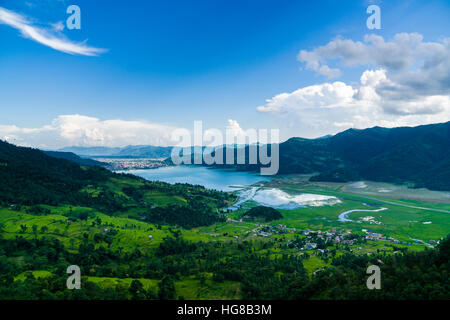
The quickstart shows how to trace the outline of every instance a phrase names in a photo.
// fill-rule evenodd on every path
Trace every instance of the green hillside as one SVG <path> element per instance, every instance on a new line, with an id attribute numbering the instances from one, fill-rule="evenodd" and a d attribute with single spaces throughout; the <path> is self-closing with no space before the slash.
<path id="1" fill-rule="evenodd" d="M 64 159 L 86 166 L 95 166 L 106 167 L 106 164 L 102 162 L 87 158 L 83 158 L 71 152 L 46 151 L 44 151 L 45 154 L 56 158 Z"/>
<path id="2" fill-rule="evenodd" d="M 319 181 L 340 182 L 366 180 L 407 184 L 417 188 L 423 187 L 435 190 L 450 190 L 450 122 L 445 123 L 411 127 L 386 128 L 376 127 L 362 130 L 350 129 L 335 135 L 317 139 L 292 138 L 280 144 L 279 149 L 280 162 L 278 174 L 317 174 L 310 180 Z M 259 170 L 261 165 L 250 165 L 223 165 L 241 170 Z M 248 163 L 249 146 L 246 146 L 246 163 Z"/>
<path id="3" fill-rule="evenodd" d="M 339 190 L 329 191 L 343 199 L 341 205 L 293 210 L 279 210 L 263 207 L 224 213 L 237 198 L 232 194 L 209 190 L 199 186 L 151 182 L 129 175 L 115 174 L 97 166 L 84 166 L 68 160 L 51 157 L 38 150 L 20 147 L 0 142 L 0 200 L 0 299 L 64 299 L 102 300 L 145 299 L 448 299 L 450 290 L 449 277 L 449 250 L 450 238 L 438 240 L 436 234 L 425 233 L 423 221 L 433 222 L 433 229 L 443 236 L 448 229 L 445 221 L 446 213 L 425 213 L 418 209 L 389 208 L 386 215 L 376 217 L 384 224 L 371 226 L 370 222 L 342 224 L 335 218 L 341 211 L 361 206 L 359 196 L 341 195 Z M 437 239 L 433 244 L 367 240 L 360 228 L 368 228 L 412 242 L 411 236 L 422 235 L 425 240 Z M 384 290 L 368 291 L 365 285 L 367 266 L 381 263 Z M 70 264 L 80 266 L 82 286 L 80 290 L 67 290 L 67 268 Z M 306 235 L 301 228 L 316 230 Z M 342 237 L 342 242 L 333 242 L 334 237 Z M 410 219 L 417 219 L 417 225 L 412 225 Z M 333 237 L 323 238 L 330 231 Z"/>
<path id="4" fill-rule="evenodd" d="M 65 159 L 58 159 L 47 155 L 39 150 L 28 148 L 19 147 L 0 141 L 0 201 L 5 206 L 31 206 L 35 212 L 41 213 L 38 205 L 91 207 L 113 216 L 126 216 L 151 222 L 176 224 L 188 227 L 211 224 L 222 219 L 216 212 L 216 208 L 224 207 L 234 199 L 232 195 L 203 188 L 203 187 L 180 184 L 172 185 L 160 182 L 150 182 L 132 175 L 116 174 L 97 166 L 83 166 Z"/>

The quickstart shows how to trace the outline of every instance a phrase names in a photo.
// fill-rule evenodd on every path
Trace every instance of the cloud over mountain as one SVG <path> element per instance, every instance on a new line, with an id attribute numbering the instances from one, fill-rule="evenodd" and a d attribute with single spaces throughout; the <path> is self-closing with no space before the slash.
<path id="1" fill-rule="evenodd" d="M 46 125 L 39 128 L 23 128 L 13 125 L 0 125 L 0 138 L 19 145 L 35 146 L 45 148 L 57 148 L 70 145 L 79 146 L 120 146 L 146 144 L 166 146 L 171 144 L 171 132 L 176 128 L 168 125 L 141 121 L 109 120 L 101 120 L 97 118 L 80 115 L 74 115 L 61 115 L 54 119 L 50 125 Z"/>
<path id="2" fill-rule="evenodd" d="M 52 25 L 52 28 L 48 28 L 48 29 L 36 26 L 28 19 L 24 16 L 9 10 L 0 7 L 0 24 L 8 25 L 20 31 L 23 36 L 24 37 L 35 41 L 59 51 L 69 54 L 91 56 L 96 56 L 106 51 L 107 50 L 88 46 L 85 42 L 79 43 L 74 42 L 66 38 L 61 32 L 64 28 L 61 22 Z"/>
<path id="3" fill-rule="evenodd" d="M 376 35 L 366 35 L 363 42 L 337 38 L 324 45 L 309 51 L 301 50 L 297 58 L 305 64 L 305 68 L 330 78 L 339 76 L 347 68 L 359 66 L 368 67 L 362 74 L 358 83 L 348 84 L 340 81 L 318 84 L 301 88 L 292 92 L 279 94 L 267 100 L 265 105 L 256 108 L 260 112 L 283 114 L 295 114 L 306 127 L 314 127 L 319 132 L 331 124 L 338 130 L 350 127 L 363 128 L 376 125 L 392 127 L 399 125 L 416 125 L 450 120 L 450 37 L 438 42 L 424 42 L 422 35 L 415 33 L 399 33 L 391 41 L 385 41 L 383 37 Z"/>

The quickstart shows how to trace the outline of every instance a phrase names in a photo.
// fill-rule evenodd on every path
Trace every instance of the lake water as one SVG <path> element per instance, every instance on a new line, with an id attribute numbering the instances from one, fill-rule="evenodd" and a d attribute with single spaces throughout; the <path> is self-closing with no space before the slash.
<path id="1" fill-rule="evenodd" d="M 224 191 L 232 191 L 238 188 L 248 186 L 263 181 L 269 181 L 269 178 L 254 173 L 244 172 L 240 172 L 232 170 L 214 169 L 198 166 L 172 166 L 170 167 L 163 167 L 155 169 L 151 169 L 129 170 L 124 172 L 136 175 L 151 181 L 161 181 L 173 184 L 176 183 L 187 183 L 195 185 L 202 185 L 209 189 L 214 189 Z"/>

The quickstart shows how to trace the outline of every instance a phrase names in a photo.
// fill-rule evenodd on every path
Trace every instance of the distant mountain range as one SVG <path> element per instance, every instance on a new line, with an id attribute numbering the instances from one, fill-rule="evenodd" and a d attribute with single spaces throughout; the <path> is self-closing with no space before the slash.
<path id="1" fill-rule="evenodd" d="M 139 158 L 165 158 L 169 157 L 172 149 L 172 147 L 149 146 L 147 145 L 140 145 L 136 146 L 116 147 L 81 147 L 77 146 L 67 147 L 57 150 L 63 152 L 71 152 L 83 157 L 106 157 Z"/>
<path id="2" fill-rule="evenodd" d="M 405 183 L 417 188 L 422 187 L 437 190 L 450 190 L 450 122 L 445 123 L 410 127 L 387 128 L 377 127 L 362 130 L 350 129 L 333 136 L 328 136 L 316 139 L 292 138 L 283 143 L 279 144 L 280 161 L 279 174 L 287 174 L 294 173 L 309 174 L 316 173 L 310 180 L 317 181 L 327 181 L 342 182 L 364 180 L 379 181 L 397 183 Z M 260 165 L 234 165 L 233 167 L 240 170 L 254 171 L 259 170 Z"/>
<path id="3" fill-rule="evenodd" d="M 79 156 L 72 152 L 47 151 L 42 151 L 47 155 L 56 158 L 69 160 L 78 164 L 86 166 L 96 166 L 107 167 L 107 164 L 99 161 L 94 160 L 87 158 L 83 158 Z"/>
<path id="4" fill-rule="evenodd" d="M 408 184 L 414 188 L 424 187 L 436 190 L 450 190 L 450 122 L 411 127 L 386 128 L 376 127 L 361 130 L 349 129 L 332 136 L 326 136 L 316 139 L 292 138 L 279 145 L 280 161 L 279 174 L 315 174 L 310 180 L 315 181 L 346 182 L 351 181 L 366 180 Z M 114 157 L 149 158 L 169 158 L 173 147 L 141 146 L 128 146 L 121 148 L 97 147 L 69 147 L 59 150 L 75 153 L 83 157 Z M 258 171 L 261 165 L 213 165 L 217 167 L 231 167 L 239 170 L 250 171 Z M 80 159 L 75 158 L 71 155 L 65 154 L 64 158 L 83 164 Z M 57 157 L 64 157 L 60 153 Z"/>
<path id="5" fill-rule="evenodd" d="M 50 204 L 67 203 L 89 205 L 93 201 L 90 197 L 79 190 L 89 185 L 97 185 L 99 182 L 108 180 L 114 174 L 109 171 L 98 166 L 81 166 L 73 160 L 78 160 L 75 155 L 61 154 L 53 153 L 51 156 L 41 150 L 23 147 L 19 147 L 0 140 L 0 185 L 0 204 L 5 203 L 36 204 L 41 203 Z M 72 159 L 68 160 L 61 157 L 68 157 Z"/>
<path id="6" fill-rule="evenodd" d="M 362 130 L 349 129 L 332 137 L 319 141 L 315 140 L 311 142 L 300 139 L 291 139 L 280 146 L 280 164 L 281 172 L 304 171 L 317 171 L 321 173 L 312 180 L 331 181 L 349 181 L 362 180 L 381 181 L 399 183 L 410 183 L 415 187 L 426 187 L 431 189 L 450 190 L 450 122 L 445 123 L 413 127 L 400 127 L 391 129 L 378 127 Z M 310 161 L 304 158 L 300 160 L 307 162 L 310 168 L 304 167 L 299 161 L 300 149 L 310 150 Z M 298 159 L 294 164 L 293 158 Z"/>

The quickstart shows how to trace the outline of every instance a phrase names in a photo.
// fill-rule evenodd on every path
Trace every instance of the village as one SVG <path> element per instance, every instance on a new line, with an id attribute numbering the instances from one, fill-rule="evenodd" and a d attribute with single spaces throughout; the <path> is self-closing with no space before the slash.
<path id="1" fill-rule="evenodd" d="M 153 169 L 161 167 L 165 167 L 169 165 L 163 159 L 145 158 L 92 158 L 97 161 L 102 162 L 107 164 L 109 169 L 113 171 L 129 170 L 148 169 Z"/>
<path id="2" fill-rule="evenodd" d="M 257 224 L 256 227 L 250 230 L 242 230 L 239 232 L 257 237 L 269 237 L 284 234 L 291 234 L 296 235 L 295 240 L 288 240 L 286 244 L 289 248 L 295 248 L 301 250 L 309 250 L 321 252 L 325 252 L 328 246 L 339 245 L 348 247 L 364 243 L 371 241 L 378 242 L 382 241 L 387 243 L 405 245 L 410 246 L 414 244 L 422 244 L 432 248 L 439 243 L 439 241 L 431 240 L 427 243 L 421 240 L 413 239 L 409 242 L 392 237 L 386 236 L 380 233 L 374 232 L 370 229 L 361 229 L 361 234 L 357 234 L 348 230 L 336 228 L 327 231 L 306 229 L 304 230 L 298 230 L 295 228 L 290 228 L 282 224 L 275 225 Z M 242 223 L 244 219 L 232 219 L 228 218 L 226 222 L 233 223 Z M 355 249 L 361 250 L 360 245 Z M 233 238 L 239 238 L 237 235 Z"/>

